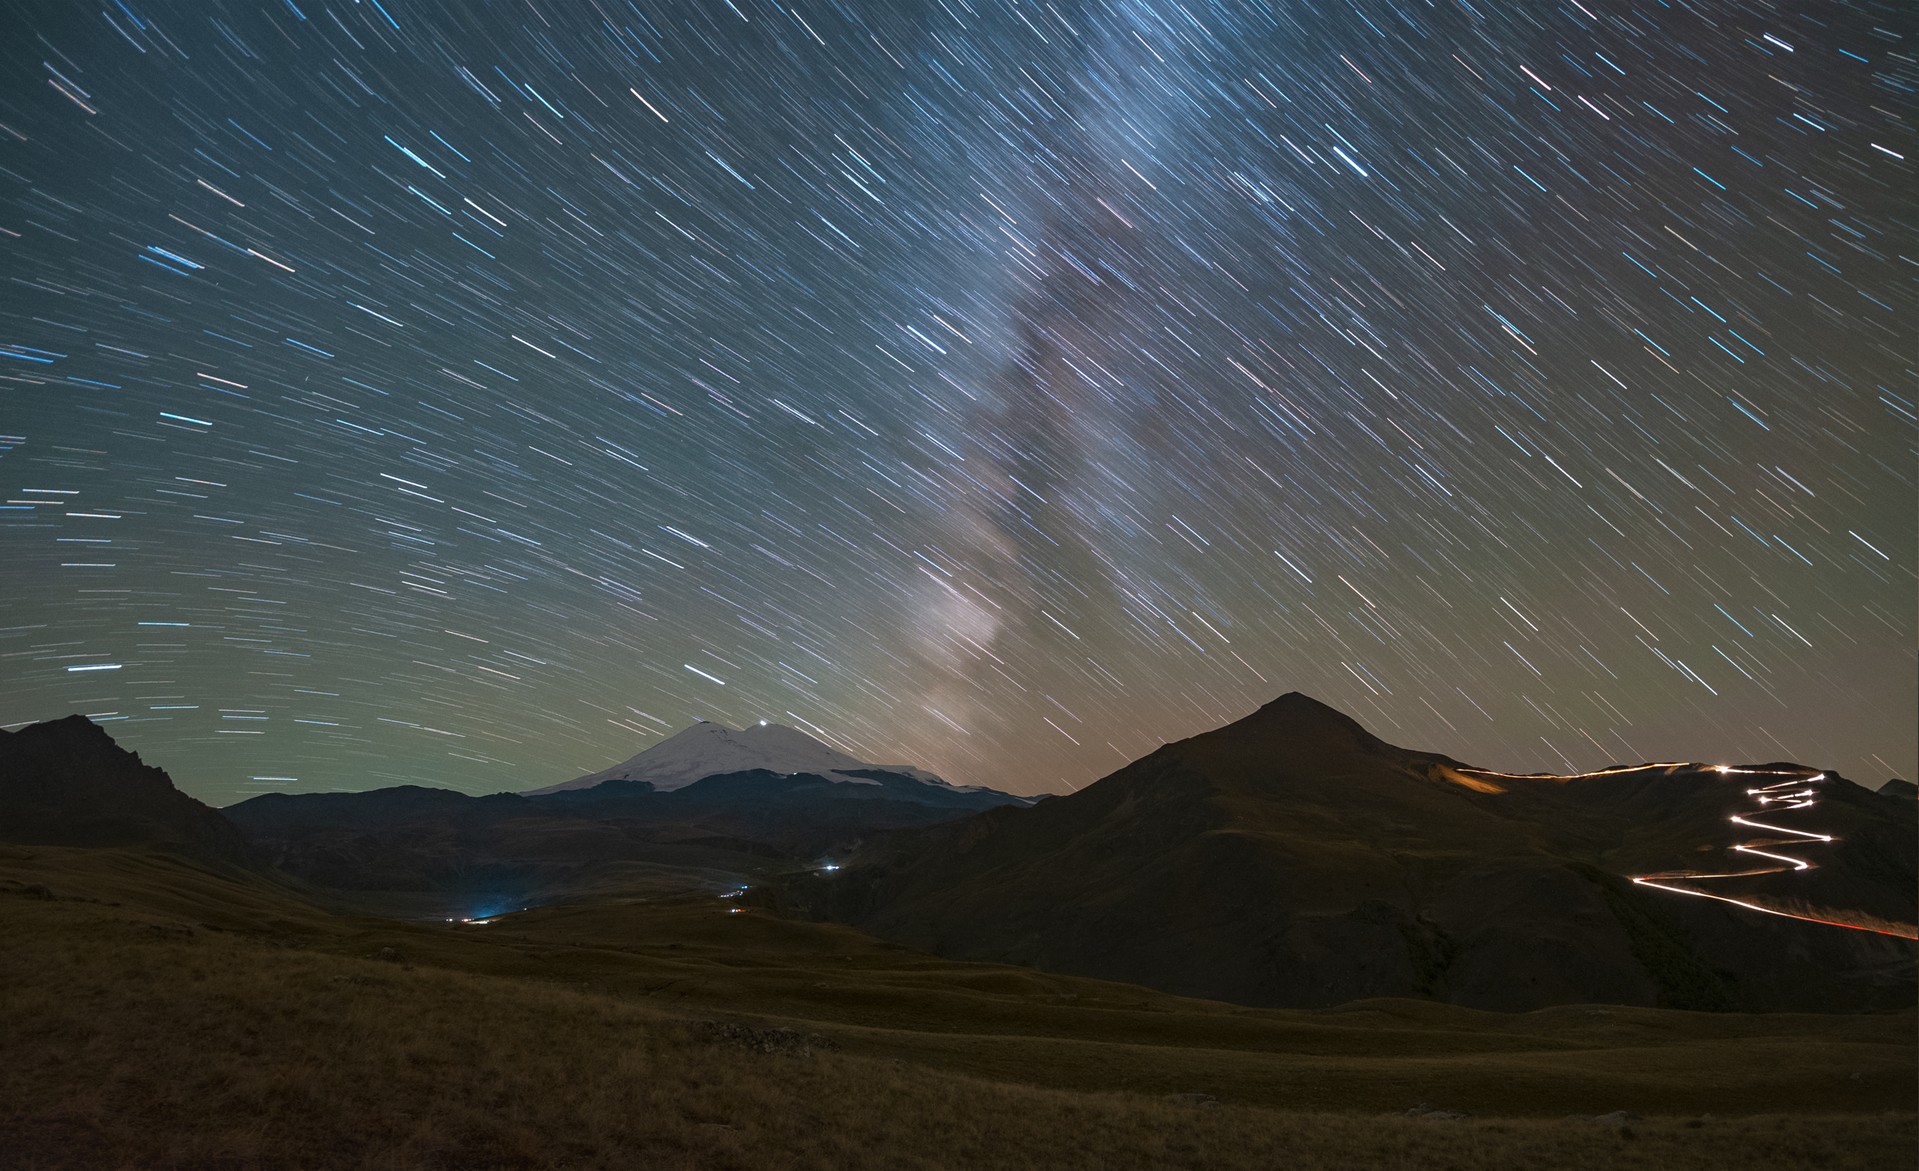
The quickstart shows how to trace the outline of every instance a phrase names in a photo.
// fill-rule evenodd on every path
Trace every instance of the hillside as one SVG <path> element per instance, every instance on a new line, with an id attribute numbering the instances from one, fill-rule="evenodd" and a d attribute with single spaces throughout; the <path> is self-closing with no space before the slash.
<path id="1" fill-rule="evenodd" d="M 320 1169 L 800 1168 L 839 1171 L 1000 1167 L 1253 1169 L 1405 1165 L 1466 1171 L 1525 1165 L 1634 1171 L 1868 1169 L 1897 1165 L 1914 1144 L 1912 1016 L 1749 1016 L 1585 1007 L 1513 1016 L 1396 999 L 1309 1012 L 1237 1008 L 1099 981 L 939 959 L 835 925 L 787 921 L 659 886 L 593 905 L 544 908 L 478 925 L 421 925 L 327 915 L 257 878 L 124 849 L 0 848 L 0 978 L 11 1011 L 0 1015 L 0 1163 L 49 1171 L 107 1166 Z"/>
<path id="2" fill-rule="evenodd" d="M 929 825 L 1024 799 L 990 790 L 952 786 L 917 770 L 879 770 L 835 752 L 825 761 L 850 770 L 826 775 L 759 770 L 705 775 L 660 789 L 648 781 L 620 780 L 532 795 L 505 793 L 481 797 L 408 785 L 355 793 L 266 794 L 217 812 L 177 789 L 168 774 L 118 746 L 106 730 L 79 715 L 0 733 L 0 841 L 46 845 L 141 847 L 216 863 L 264 867 L 294 880 L 343 891 L 419 897 L 357 902 L 415 913 L 475 914 L 664 874 L 718 889 L 761 870 L 811 864 L 825 855 L 849 851 L 883 830 Z M 832 751 L 794 732 L 751 740 L 755 746 L 775 745 L 788 758 Z M 732 759 L 726 750 L 703 754 L 708 763 Z M 685 768 L 696 754 L 675 750 Z M 702 732 L 688 743 L 714 739 Z"/>
<path id="3" fill-rule="evenodd" d="M 1294 693 L 1227 727 L 1167 746 L 1079 792 L 1025 809 L 1005 809 L 880 843 L 837 873 L 790 884 L 780 895 L 795 906 L 950 956 L 1123 980 L 1179 993 L 1257 1005 L 1324 1006 L 1370 996 L 1419 996 L 1505 1011 L 1584 1002 L 1723 1008 L 1841 1010 L 1912 1002 L 1916 945 L 1908 938 L 1792 919 L 1633 883 L 1634 877 L 1733 867 L 1779 871 L 1752 875 L 1738 897 L 1822 916 L 1910 926 L 1916 885 L 1914 808 L 1816 770 L 1774 765 L 1762 780 L 1817 788 L 1816 808 L 1791 813 L 1822 836 L 1839 837 L 1809 870 L 1727 851 L 1736 842 L 1801 853 L 1806 837 L 1739 828 L 1728 818 L 1752 811 L 1752 776 L 1701 766 L 1653 766 L 1579 778 L 1505 776 L 1384 743 L 1339 712 Z"/>
<path id="4" fill-rule="evenodd" d="M 138 847 L 173 852 L 203 860 L 238 864 L 248 860 L 252 852 L 240 831 L 219 813 L 177 789 L 165 770 L 143 763 L 138 755 L 120 748 L 106 731 L 78 715 L 0 733 L 0 841 L 46 845 Z"/>
<path id="5" fill-rule="evenodd" d="M 713 775 L 660 792 L 649 781 L 610 780 L 585 788 L 474 797 L 447 790 L 403 786 L 356 793 L 271 794 L 249 799 L 223 811 L 276 867 L 308 881 L 343 889 L 444 893 L 475 907 L 524 904 L 595 882 L 622 868 L 682 872 L 729 885 L 736 875 L 806 864 L 856 847 L 883 830 L 930 825 L 1019 800 L 1004 794 L 924 782 L 912 775 L 863 769 L 857 777 L 836 779 L 809 773 L 781 774 L 763 770 Z"/>

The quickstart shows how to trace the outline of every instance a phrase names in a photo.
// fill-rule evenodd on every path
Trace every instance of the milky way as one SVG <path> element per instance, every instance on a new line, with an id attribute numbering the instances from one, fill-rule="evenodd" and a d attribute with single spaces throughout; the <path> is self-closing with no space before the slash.
<path id="1" fill-rule="evenodd" d="M 89 713 L 203 797 L 414 782 L 481 792 L 548 784 L 615 762 L 694 718 L 791 723 L 858 754 L 1022 792 L 1065 789 L 1295 689 L 1346 709 L 1388 739 L 1498 768 L 1564 770 L 1651 759 L 1798 760 L 1873 782 L 1915 770 L 1914 40 L 1903 4 L 1056 2 L 209 0 L 83 4 L 0 4 L 0 721 Z"/>

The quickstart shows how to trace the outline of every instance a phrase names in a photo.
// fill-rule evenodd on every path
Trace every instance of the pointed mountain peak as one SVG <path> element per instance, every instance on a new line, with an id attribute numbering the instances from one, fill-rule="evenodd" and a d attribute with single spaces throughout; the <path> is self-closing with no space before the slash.
<path id="1" fill-rule="evenodd" d="M 1262 732 L 1283 734 L 1289 737 L 1329 737 L 1366 743 L 1375 740 L 1359 722 L 1337 709 L 1303 693 L 1293 690 L 1268 703 L 1241 723 L 1252 724 Z"/>
<path id="2" fill-rule="evenodd" d="M 84 764 L 98 768 L 124 769 L 128 782 L 171 787 L 171 782 L 161 770 L 144 765 L 138 754 L 120 746 L 107 730 L 84 715 L 75 714 L 32 724 L 11 733 L 0 731 L 11 752 L 64 761 L 74 768 Z"/>
<path id="3" fill-rule="evenodd" d="M 237 829 L 220 814 L 176 788 L 166 771 L 143 763 L 138 755 L 120 746 L 107 731 L 84 716 L 75 715 L 0 734 L 0 840 L 49 845 L 102 846 L 136 846 L 168 850 L 204 859 L 245 860 L 251 852 Z"/>
<path id="4" fill-rule="evenodd" d="M 1266 786 L 1280 776 L 1312 778 L 1346 773 L 1363 761 L 1375 761 L 1384 756 L 1398 760 L 1420 755 L 1391 747 L 1345 713 L 1302 693 L 1289 692 L 1230 724 L 1163 747 L 1155 756 L 1184 762 L 1218 782 Z"/>
<path id="5" fill-rule="evenodd" d="M 1349 719 L 1344 714 L 1327 704 L 1300 691 L 1290 691 L 1262 706 L 1262 711 L 1276 711 L 1326 714 L 1342 719 Z"/>
<path id="6" fill-rule="evenodd" d="M 109 733 L 85 715 L 73 714 L 63 717 L 31 724 L 11 734 L 26 737 L 31 741 L 74 743 L 115 744 Z"/>

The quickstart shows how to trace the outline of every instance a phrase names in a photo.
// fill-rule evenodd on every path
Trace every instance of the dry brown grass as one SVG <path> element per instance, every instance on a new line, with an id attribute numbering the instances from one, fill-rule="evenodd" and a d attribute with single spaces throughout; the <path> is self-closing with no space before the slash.
<path id="1" fill-rule="evenodd" d="M 661 935 L 674 916 L 649 919 L 656 936 L 634 945 L 674 954 L 689 983 L 745 978 L 746 986 L 665 1006 L 617 987 L 618 948 L 581 946 L 585 929 L 573 920 L 574 943 L 515 943 L 510 936 L 345 923 L 174 865 L 47 853 L 0 861 L 0 1168 L 308 1169 L 657 1168 L 1223 1168 L 1879 1168 L 1909 1164 L 1916 1143 L 1911 1113 L 1796 1114 L 1804 1100 L 1773 1093 L 1735 1104 L 1739 1117 L 1656 1116 L 1622 1131 L 1584 1118 L 1408 1119 L 1379 1109 L 1419 1081 L 1352 1094 L 1346 1111 L 1262 1106 L 1204 1078 L 1209 1066 L 1354 1062 L 1325 1031 L 1420 1039 L 1428 1064 L 1458 1046 L 1469 1060 L 1577 1061 L 1584 1049 L 1555 1040 L 1561 1029 L 1626 1028 L 1608 1018 L 1511 1018 L 1533 1045 L 1488 1046 L 1454 1016 L 1389 1005 L 1315 1017 L 1322 1032 L 1297 1034 L 1321 1055 L 1178 1043 L 1182 1012 L 1202 1038 L 1235 1024 L 1283 1035 L 1284 1014 L 1252 1014 L 1083 981 L 1074 995 L 1135 995 L 1140 1009 L 1031 1006 L 1021 972 L 944 965 L 962 991 L 921 1003 L 922 1028 L 852 1026 L 847 1005 L 786 1015 L 843 1046 L 802 1056 L 752 1051 L 699 1027 L 716 1009 L 798 999 L 767 973 L 814 973 L 852 937 L 775 924 L 726 952 L 733 921 L 693 917 L 678 940 Z M 866 973 L 875 989 L 890 987 L 895 1017 L 912 1014 L 900 971 L 936 985 L 939 963 L 869 945 L 895 966 Z M 1174 1086 L 1219 1094 L 1218 1107 L 1114 1089 L 1170 1062 Z M 1755 1027 L 1740 1018 L 1708 1018 L 1693 1042 L 1731 1045 Z M 1008 1053 L 990 1077 L 968 1076 L 953 1049 Z M 1687 1051 L 1688 1014 L 1663 1014 L 1675 1060 Z M 17 893 L 34 872 L 63 883 L 54 902 Z M 1880 1048 L 1911 1056 L 1910 1020 L 1893 1020 L 1908 1036 L 1880 1039 Z M 1801 1058 L 1824 1045 L 1814 1025 L 1798 1025 Z M 1132 1018 L 1164 1018 L 1160 1032 L 1123 1036 Z M 1068 1075 L 1040 1067 L 1070 1050 L 1082 1054 Z M 967 1005 L 982 1009 L 983 1032 L 959 1031 Z M 1083 1019 L 1091 1039 L 1043 1035 Z M 1789 1042 L 1762 1047 L 1776 1062 L 1796 1060 Z M 1805 1079 L 1842 1076 L 1814 1061 Z M 567 986 L 585 971 L 600 990 Z M 1589 1114 L 1630 1104 L 1604 1099 Z M 1390 1060 L 1370 1075 L 1391 1082 Z"/>

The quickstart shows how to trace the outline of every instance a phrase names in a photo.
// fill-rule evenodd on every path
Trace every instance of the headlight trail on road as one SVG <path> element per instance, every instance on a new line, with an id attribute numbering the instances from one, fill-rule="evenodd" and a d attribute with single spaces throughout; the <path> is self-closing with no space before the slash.
<path id="1" fill-rule="evenodd" d="M 1835 845 L 1839 840 L 1831 835 L 1753 819 L 1747 813 L 1776 818 L 1816 807 L 1819 786 L 1831 779 L 1826 772 L 1717 765 L 1704 767 L 1688 762 L 1663 762 L 1569 774 L 1504 772 L 1464 766 L 1448 766 L 1440 775 L 1479 791 L 1503 792 L 1490 778 L 1566 782 L 1649 772 L 1677 773 L 1707 771 L 1723 776 L 1746 776 L 1782 779 L 1744 790 L 1756 808 L 1728 816 L 1728 823 L 1770 835 L 1728 844 L 1729 852 L 1764 860 L 1773 864 L 1721 871 L 1680 870 L 1632 876 L 1632 883 L 1687 896 L 1725 903 L 1759 913 L 1900 938 L 1919 939 L 1919 929 L 1905 925 L 1871 926 L 1787 910 L 1680 884 L 1810 871 L 1818 866 L 1814 860 L 1776 851 L 1811 846 Z"/>
<path id="2" fill-rule="evenodd" d="M 1792 847 L 1836 844 L 1838 840 L 1830 835 L 1755 820 L 1737 813 L 1728 817 L 1729 823 L 1775 835 L 1732 844 L 1728 847 L 1731 852 L 1767 859 L 1779 865 L 1733 871 L 1677 871 L 1631 877 L 1635 884 L 1693 897 L 1717 901 L 1764 914 L 1902 938 L 1919 939 L 1919 930 L 1902 926 L 1897 929 L 1869 926 L 1788 910 L 1695 889 L 1678 881 L 1697 882 L 1787 872 L 1803 872 L 1816 868 L 1814 861 L 1774 851 Z M 1712 770 L 1721 774 L 1785 776 L 1785 780 L 1744 791 L 1769 817 L 1814 808 L 1817 802 L 1817 787 L 1829 779 L 1824 771 L 1807 776 L 1776 770 L 1742 769 L 1721 765 Z"/>

